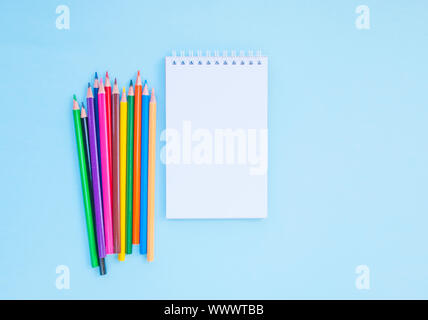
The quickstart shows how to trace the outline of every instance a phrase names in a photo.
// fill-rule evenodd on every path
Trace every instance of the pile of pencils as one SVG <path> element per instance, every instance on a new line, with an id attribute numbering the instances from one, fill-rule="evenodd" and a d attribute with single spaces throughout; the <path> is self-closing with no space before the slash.
<path id="1" fill-rule="evenodd" d="M 82 103 L 80 108 L 76 96 L 73 97 L 73 114 L 87 229 L 92 267 L 99 267 L 101 276 L 106 274 L 105 256 L 109 254 L 118 254 L 119 261 L 125 261 L 125 254 L 131 254 L 133 245 L 139 245 L 140 253 L 147 256 L 147 261 L 154 261 L 154 201 L 156 122 L 156 100 L 153 88 L 150 95 L 146 80 L 143 86 L 139 70 L 134 88 L 131 79 L 127 95 L 124 87 L 121 98 L 116 78 L 112 90 L 108 72 L 106 72 L 105 85 L 96 72 L 93 87 L 88 83 L 86 106 Z"/>

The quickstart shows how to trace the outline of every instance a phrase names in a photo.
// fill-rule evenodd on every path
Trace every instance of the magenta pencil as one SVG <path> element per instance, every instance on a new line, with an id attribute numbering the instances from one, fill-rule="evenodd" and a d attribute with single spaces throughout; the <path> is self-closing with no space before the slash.
<path id="1" fill-rule="evenodd" d="M 109 142 L 108 128 L 107 111 L 105 91 L 103 84 L 102 77 L 100 80 L 100 85 L 98 93 L 99 125 L 100 135 L 100 148 L 102 181 L 103 201 L 104 224 L 106 253 L 109 254 L 114 254 L 113 245 L 113 236 L 112 213 L 112 195 L 110 171 Z"/>

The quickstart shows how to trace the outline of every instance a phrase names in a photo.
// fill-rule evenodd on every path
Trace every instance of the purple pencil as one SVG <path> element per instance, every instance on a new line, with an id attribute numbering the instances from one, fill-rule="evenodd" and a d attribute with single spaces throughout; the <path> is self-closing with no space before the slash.
<path id="1" fill-rule="evenodd" d="M 103 214 L 102 200 L 100 178 L 99 158 L 98 151 L 96 129 L 95 119 L 94 98 L 90 84 L 88 83 L 87 98 L 88 124 L 90 152 L 91 167 L 93 178 L 93 185 L 92 183 L 94 201 L 95 215 L 95 219 L 97 242 L 99 259 L 100 269 L 100 274 L 102 275 L 106 274 L 105 259 L 106 254 L 105 245 Z"/>

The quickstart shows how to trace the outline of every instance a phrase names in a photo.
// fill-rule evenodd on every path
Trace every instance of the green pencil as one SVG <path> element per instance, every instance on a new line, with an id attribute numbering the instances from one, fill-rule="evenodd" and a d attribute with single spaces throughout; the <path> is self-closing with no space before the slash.
<path id="1" fill-rule="evenodd" d="M 127 128 L 128 129 L 127 136 L 127 162 L 126 187 L 126 245 L 125 250 L 126 254 L 131 254 L 132 250 L 133 210 L 133 166 L 134 134 L 134 92 L 133 85 L 131 80 L 129 89 L 128 94 L 128 112 L 127 121 L 128 119 Z"/>
<path id="2" fill-rule="evenodd" d="M 88 238 L 89 240 L 89 245 L 91 264 L 92 267 L 98 267 L 99 265 L 97 250 L 93 217 L 90 193 L 88 176 L 86 164 L 86 159 L 84 145 L 83 140 L 81 123 L 80 116 L 80 109 L 77 101 L 74 95 L 73 104 L 73 114 L 78 155 L 82 188 L 85 210 L 85 214 Z"/>

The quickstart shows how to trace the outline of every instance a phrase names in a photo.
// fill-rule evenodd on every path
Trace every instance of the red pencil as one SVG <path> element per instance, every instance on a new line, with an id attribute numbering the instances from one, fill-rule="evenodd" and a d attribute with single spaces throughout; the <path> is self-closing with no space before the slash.
<path id="1" fill-rule="evenodd" d="M 132 244 L 140 244 L 140 203 L 141 181 L 141 125 L 142 121 L 141 117 L 142 111 L 142 84 L 140 72 L 139 70 L 138 72 L 135 89 L 134 117 L 134 168 L 133 179 L 134 183 L 133 188 L 133 229 Z"/>

